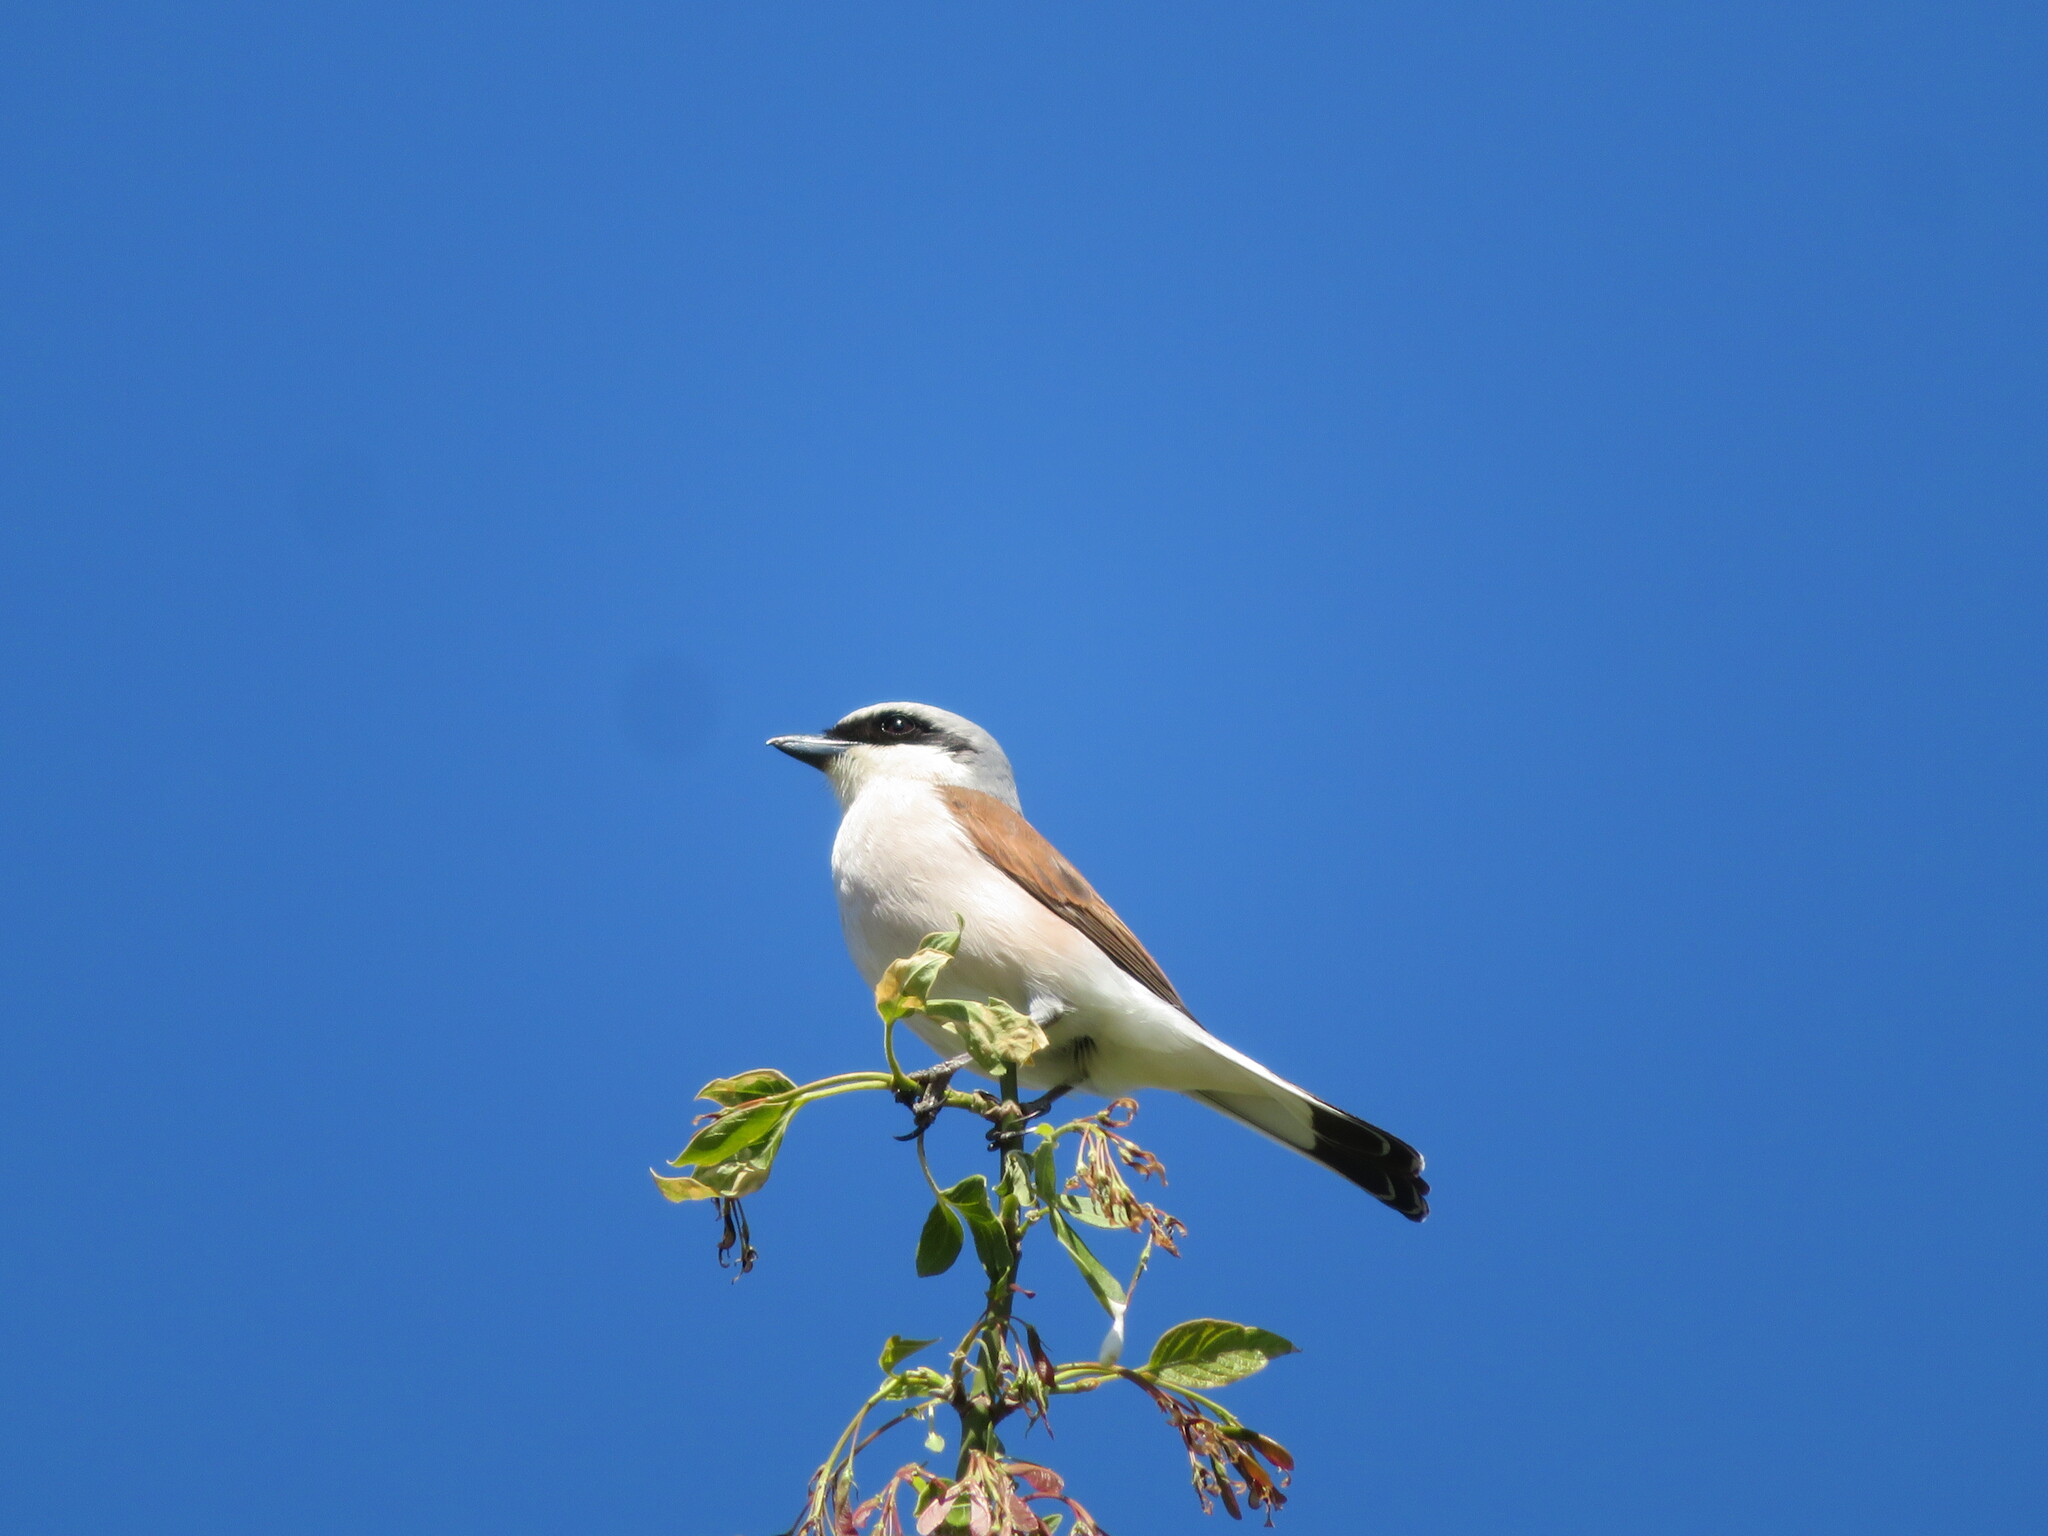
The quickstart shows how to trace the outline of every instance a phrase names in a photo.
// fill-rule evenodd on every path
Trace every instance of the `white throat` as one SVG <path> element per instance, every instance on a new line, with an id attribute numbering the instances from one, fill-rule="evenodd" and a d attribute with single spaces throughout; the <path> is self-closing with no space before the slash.
<path id="1" fill-rule="evenodd" d="M 1007 760 L 998 755 L 992 763 L 985 760 L 965 761 L 939 747 L 908 743 L 883 745 L 855 744 L 831 760 L 826 772 L 843 812 L 851 808 L 867 789 L 881 783 L 964 787 L 989 794 L 1016 809 L 1020 807 Z"/>

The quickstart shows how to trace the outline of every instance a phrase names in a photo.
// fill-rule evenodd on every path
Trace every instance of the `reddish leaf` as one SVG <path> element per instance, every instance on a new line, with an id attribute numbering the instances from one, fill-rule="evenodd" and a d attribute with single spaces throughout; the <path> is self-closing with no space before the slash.
<path id="1" fill-rule="evenodd" d="M 944 1523 L 962 1490 L 957 1487 L 943 1496 L 934 1500 L 917 1516 L 916 1527 L 919 1536 L 930 1536 Z"/>
<path id="2" fill-rule="evenodd" d="M 1061 1496 L 1064 1492 L 1064 1482 L 1054 1471 L 1041 1465 L 1012 1460 L 1007 1466 L 1011 1475 L 1024 1482 L 1039 1496 Z"/>
<path id="3" fill-rule="evenodd" d="M 1290 1452 L 1278 1442 L 1249 1429 L 1238 1428 L 1228 1431 L 1232 1438 L 1248 1444 L 1267 1460 L 1284 1471 L 1292 1472 L 1295 1468 L 1295 1462 Z"/>

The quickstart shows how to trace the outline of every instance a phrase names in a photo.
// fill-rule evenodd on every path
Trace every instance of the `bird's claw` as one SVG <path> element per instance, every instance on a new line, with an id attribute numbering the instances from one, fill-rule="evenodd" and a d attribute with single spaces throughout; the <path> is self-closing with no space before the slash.
<path id="1" fill-rule="evenodd" d="M 898 1089 L 895 1094 L 896 1100 L 913 1110 L 913 1127 L 910 1132 L 895 1138 L 900 1141 L 919 1140 L 936 1120 L 943 1109 L 953 1076 L 971 1060 L 965 1055 L 904 1075 L 917 1089 Z"/>
<path id="2" fill-rule="evenodd" d="M 991 1150 L 1000 1152 L 1021 1148 L 1023 1131 L 1031 1124 L 1046 1115 L 1054 1104 L 1072 1090 L 1070 1084 L 1053 1088 L 1034 1100 L 1005 1104 L 1002 1108 L 1009 1111 L 987 1134 L 987 1143 Z"/>

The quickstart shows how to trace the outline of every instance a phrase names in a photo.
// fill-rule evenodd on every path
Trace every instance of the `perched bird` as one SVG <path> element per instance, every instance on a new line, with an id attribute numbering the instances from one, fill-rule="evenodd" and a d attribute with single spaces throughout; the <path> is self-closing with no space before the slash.
<path id="1" fill-rule="evenodd" d="M 860 973 L 874 985 L 894 959 L 913 952 L 921 935 L 966 922 L 957 954 L 942 976 L 941 996 L 1000 999 L 1030 1012 L 1050 1042 L 1020 1072 L 1021 1085 L 1054 1093 L 1076 1088 L 1111 1098 L 1149 1087 L 1181 1092 L 1322 1163 L 1415 1222 L 1428 1214 L 1422 1156 L 1400 1139 L 1317 1098 L 1212 1035 L 1197 1022 L 1157 962 L 1086 880 L 1021 814 L 1010 762 L 991 734 L 956 713 L 899 701 L 857 709 L 822 734 L 777 737 L 768 744 L 825 772 L 843 810 L 831 863 L 848 947 Z M 958 1041 L 922 1014 L 904 1020 L 944 1056 Z"/>

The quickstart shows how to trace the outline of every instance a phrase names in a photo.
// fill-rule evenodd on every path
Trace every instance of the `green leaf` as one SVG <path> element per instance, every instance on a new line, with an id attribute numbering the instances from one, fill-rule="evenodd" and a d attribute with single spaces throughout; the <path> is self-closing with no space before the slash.
<path id="1" fill-rule="evenodd" d="M 673 1202 L 680 1203 L 714 1197 L 719 1192 L 694 1178 L 664 1176 L 650 1169 L 650 1173 L 663 1196 Z"/>
<path id="2" fill-rule="evenodd" d="M 1013 1206 L 1021 1210 L 1031 1207 L 1035 1200 L 1029 1160 L 1021 1156 L 1005 1156 L 997 1187 L 997 1194 L 1000 1202 L 999 1209 Z"/>
<path id="3" fill-rule="evenodd" d="M 960 999 L 933 998 L 928 1001 L 922 1011 L 930 1018 L 944 1024 L 956 1035 L 961 1035 L 961 1026 L 973 1011 L 981 1009 L 983 1005 Z"/>
<path id="4" fill-rule="evenodd" d="M 687 1145 L 672 1161 L 672 1167 L 709 1166 L 737 1156 L 749 1146 L 766 1138 L 792 1113 L 793 1106 L 783 1103 L 746 1102 L 737 1106 L 722 1108 L 695 1132 Z"/>
<path id="5" fill-rule="evenodd" d="M 984 1007 L 991 1031 L 985 1042 L 969 1042 L 982 1044 L 990 1056 L 1006 1065 L 1022 1065 L 1046 1047 L 1048 1042 L 1045 1032 L 1034 1020 L 999 999 L 991 998 Z"/>
<path id="6" fill-rule="evenodd" d="M 795 1106 L 788 1103 L 766 1103 L 725 1110 L 696 1133 L 688 1145 L 671 1163 L 675 1167 L 695 1166 L 699 1168 L 731 1160 L 735 1154 L 775 1133 L 794 1112 Z"/>
<path id="7" fill-rule="evenodd" d="M 774 1160 L 794 1112 L 794 1106 L 783 1106 L 789 1111 L 766 1137 L 747 1146 L 718 1163 L 698 1167 L 694 1170 L 696 1179 L 720 1196 L 740 1197 L 752 1194 L 766 1183 Z"/>
<path id="8" fill-rule="evenodd" d="M 1126 1302 L 1126 1294 L 1121 1284 L 1098 1260 L 1062 1212 L 1055 1208 L 1049 1214 L 1057 1237 L 1098 1301 L 1114 1319 Z"/>
<path id="9" fill-rule="evenodd" d="M 923 1010 L 940 973 L 956 952 L 964 929 L 964 919 L 956 918 L 956 928 L 950 932 L 927 934 L 920 941 L 917 951 L 910 956 L 891 962 L 875 989 L 876 1006 L 884 1020 L 892 1023 L 905 1014 Z"/>
<path id="10" fill-rule="evenodd" d="M 943 1197 L 937 1201 L 929 1214 L 921 1232 L 916 1255 L 916 1272 L 921 1277 L 935 1276 L 948 1270 L 956 1260 L 965 1241 L 960 1220 Z"/>
<path id="11" fill-rule="evenodd" d="M 757 1099 L 790 1091 L 797 1086 L 785 1075 L 773 1069 L 754 1069 L 732 1077 L 714 1080 L 700 1089 L 697 1097 L 728 1107 L 739 1105 Z"/>
<path id="12" fill-rule="evenodd" d="M 1056 1142 L 1050 1136 L 1042 1139 L 1030 1155 L 1032 1182 L 1038 1199 L 1048 1207 L 1059 1205 L 1063 1199 L 1056 1163 Z"/>
<path id="13" fill-rule="evenodd" d="M 956 954 L 964 932 L 964 916 L 955 913 L 955 927 L 948 931 L 928 933 L 921 938 L 918 947 L 920 951 L 937 951 L 950 957 Z"/>
<path id="14" fill-rule="evenodd" d="M 1266 1330 L 1214 1319 L 1196 1319 L 1176 1325 L 1160 1337 L 1142 1370 L 1167 1386 L 1200 1391 L 1220 1387 L 1255 1373 L 1276 1357 L 1297 1352 L 1292 1342 Z"/>
<path id="15" fill-rule="evenodd" d="M 936 1341 L 935 1339 L 907 1339 L 893 1334 L 885 1344 L 879 1360 L 881 1369 L 886 1373 L 893 1372 L 902 1361 Z"/>
<path id="16" fill-rule="evenodd" d="M 899 1401 L 914 1398 L 944 1396 L 950 1389 L 950 1381 L 943 1374 L 929 1367 L 916 1367 L 892 1375 L 882 1392 L 883 1400 Z"/>
<path id="17" fill-rule="evenodd" d="M 978 1004 L 956 999 L 931 999 L 922 1010 L 929 1017 L 949 1025 L 981 1070 L 999 1079 L 1006 1070 L 1028 1061 L 1048 1043 L 1043 1030 L 1030 1018 L 998 1000 Z"/>
<path id="18" fill-rule="evenodd" d="M 1111 1220 L 1105 1216 L 1096 1200 L 1090 1195 L 1069 1193 L 1064 1196 L 1062 1207 L 1065 1213 L 1075 1220 L 1094 1227 L 1109 1230 L 1129 1230 L 1127 1223 Z"/>
<path id="19" fill-rule="evenodd" d="M 972 1175 L 945 1192 L 945 1199 L 965 1220 L 979 1259 L 992 1285 L 1002 1283 L 1011 1274 L 1012 1254 L 1007 1237 L 990 1203 L 986 1178 L 982 1175 Z"/>

